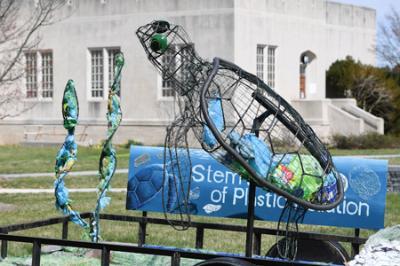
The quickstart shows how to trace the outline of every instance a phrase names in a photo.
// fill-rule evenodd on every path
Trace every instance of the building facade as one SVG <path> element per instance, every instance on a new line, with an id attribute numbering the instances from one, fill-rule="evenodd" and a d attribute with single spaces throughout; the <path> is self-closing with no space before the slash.
<path id="1" fill-rule="evenodd" d="M 61 103 L 64 86 L 69 78 L 75 81 L 80 106 L 80 122 L 77 131 L 79 141 L 87 143 L 96 143 L 105 138 L 107 93 L 112 79 L 113 56 L 120 51 L 124 52 L 125 60 L 121 84 L 121 103 L 123 111 L 123 122 L 116 135 L 116 142 L 122 143 L 132 139 L 149 144 L 163 144 L 166 125 L 173 119 L 174 102 L 169 84 L 162 81 L 161 77 L 149 62 L 135 35 L 136 29 L 141 25 L 160 19 L 181 25 L 185 28 L 200 56 L 211 61 L 216 56 L 226 59 L 257 75 L 295 106 L 321 137 L 325 138 L 334 133 L 357 134 L 370 130 L 383 133 L 383 120 L 372 116 L 357 108 L 351 99 L 337 100 L 325 99 L 325 72 L 335 60 L 345 58 L 348 54 L 366 64 L 375 64 L 374 48 L 376 31 L 375 10 L 363 7 L 342 4 L 323 0 L 127 0 L 69 0 L 55 15 L 61 20 L 40 30 L 42 40 L 37 50 L 26 52 L 26 76 L 21 85 L 26 94 L 24 104 L 34 106 L 29 111 L 15 118 L 0 121 L 0 143 L 4 144 L 24 141 L 53 142 L 62 140 L 64 132 L 62 126 Z M 343 120 L 351 126 L 343 127 Z"/>

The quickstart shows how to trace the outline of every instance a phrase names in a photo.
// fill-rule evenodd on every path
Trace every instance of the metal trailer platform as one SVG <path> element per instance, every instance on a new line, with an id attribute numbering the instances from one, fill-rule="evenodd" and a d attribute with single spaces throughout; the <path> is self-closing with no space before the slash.
<path id="1" fill-rule="evenodd" d="M 217 230 L 248 233 L 247 226 L 227 224 L 196 222 L 192 222 L 191 226 L 196 230 L 195 242 L 193 248 L 178 248 L 148 245 L 146 243 L 146 228 L 148 224 L 154 224 L 170 226 L 170 221 L 164 219 L 147 217 L 147 213 L 143 211 L 142 216 L 132 216 L 109 214 L 101 214 L 99 219 L 104 220 L 131 222 L 138 223 L 138 243 L 129 243 L 123 244 L 119 243 L 107 242 L 94 243 L 90 242 L 68 240 L 68 229 L 69 221 L 68 217 L 58 217 L 20 224 L 16 224 L 0 227 L 1 253 L 1 258 L 6 258 L 8 254 L 8 242 L 17 242 L 30 243 L 33 245 L 32 254 L 32 266 L 40 265 L 41 253 L 41 249 L 42 245 L 54 245 L 101 250 L 101 265 L 110 265 L 110 251 L 117 251 L 134 253 L 158 255 L 171 257 L 171 265 L 176 266 L 180 265 L 180 259 L 183 258 L 206 260 L 219 257 L 233 257 L 250 262 L 257 265 L 321 265 L 321 262 L 296 261 L 291 261 L 261 256 L 262 235 L 284 235 L 284 231 L 277 231 L 277 229 L 253 227 L 254 243 L 252 251 L 254 255 L 250 256 L 218 252 L 211 252 L 203 249 L 204 237 L 205 230 Z M 360 229 L 354 229 L 355 236 L 347 236 L 309 232 L 298 232 L 298 239 L 304 239 L 325 240 L 350 243 L 352 248 L 352 256 L 358 253 L 360 245 L 365 243 L 367 239 L 359 237 Z M 36 228 L 40 228 L 57 224 L 62 224 L 61 239 L 23 236 L 14 234 L 16 232 Z M 88 212 L 81 214 L 82 218 L 86 219 L 90 218 L 92 214 Z"/>

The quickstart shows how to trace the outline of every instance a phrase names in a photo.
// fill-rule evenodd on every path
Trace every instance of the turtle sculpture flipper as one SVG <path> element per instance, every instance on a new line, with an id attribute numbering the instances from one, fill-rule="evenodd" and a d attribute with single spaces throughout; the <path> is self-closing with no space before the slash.
<path id="1" fill-rule="evenodd" d="M 167 127 L 167 132 L 165 140 L 164 160 L 163 184 L 167 185 L 162 187 L 162 194 L 164 213 L 167 220 L 170 221 L 168 213 L 173 213 L 178 214 L 181 224 L 170 223 L 176 230 L 186 230 L 190 225 L 190 213 L 191 215 L 190 195 L 192 168 L 188 139 L 188 132 L 191 128 L 191 120 L 183 116 L 176 119 L 171 125 Z"/>

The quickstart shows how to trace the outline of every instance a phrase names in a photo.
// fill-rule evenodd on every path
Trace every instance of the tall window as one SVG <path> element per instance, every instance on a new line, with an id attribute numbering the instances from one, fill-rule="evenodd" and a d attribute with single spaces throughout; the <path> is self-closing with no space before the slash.
<path id="1" fill-rule="evenodd" d="M 259 44 L 257 45 L 256 62 L 256 74 L 258 78 L 265 81 L 267 85 L 274 89 L 275 85 L 275 54 L 276 46 L 263 45 Z M 266 59 L 264 54 L 264 52 L 266 47 Z"/>
<path id="2" fill-rule="evenodd" d="M 91 50 L 91 97 L 96 98 L 103 98 L 104 86 L 104 82 L 103 53 L 102 49 L 98 50 Z"/>
<path id="3" fill-rule="evenodd" d="M 100 99 L 104 98 L 104 89 L 111 87 L 114 79 L 115 55 L 120 52 L 120 48 L 89 48 L 90 56 L 90 97 L 94 99 Z"/>
<path id="4" fill-rule="evenodd" d="M 268 46 L 267 61 L 267 85 L 268 85 L 272 88 L 276 87 L 275 86 L 275 54 L 276 46 Z"/>
<path id="5" fill-rule="evenodd" d="M 115 60 L 115 55 L 119 53 L 120 51 L 120 49 L 118 48 L 109 48 L 111 49 L 107 49 L 108 53 L 108 65 L 109 67 L 108 72 L 109 82 L 108 86 L 110 89 L 112 85 L 114 80 L 114 76 Z"/>
<path id="6" fill-rule="evenodd" d="M 256 62 L 256 74 L 259 79 L 264 80 L 264 51 L 265 45 L 257 45 Z"/>
<path id="7" fill-rule="evenodd" d="M 182 44 L 175 44 L 168 49 L 163 56 L 162 61 L 163 68 L 168 68 L 168 75 L 174 72 L 174 77 L 178 79 L 181 82 L 185 82 L 190 76 L 190 72 L 188 68 L 190 63 L 189 61 L 190 53 L 194 48 L 193 44 L 186 45 Z M 174 97 L 176 93 L 174 89 L 174 79 L 163 76 L 161 86 L 161 97 L 164 98 Z"/>
<path id="8" fill-rule="evenodd" d="M 45 98 L 52 98 L 53 96 L 53 59 L 52 52 L 44 52 L 41 54 L 42 62 L 42 97 Z"/>
<path id="9" fill-rule="evenodd" d="M 25 53 L 26 65 L 26 78 L 25 82 L 26 86 L 26 98 L 35 98 L 40 99 L 53 97 L 53 90 L 54 86 L 53 81 L 53 55 L 51 50 L 40 50 L 38 51 L 29 51 Z"/>
<path id="10" fill-rule="evenodd" d="M 36 98 L 38 95 L 38 87 L 37 76 L 38 78 L 37 71 L 37 56 L 36 52 L 27 52 L 26 54 L 25 52 L 26 62 L 26 97 L 29 98 Z"/>
<path id="11" fill-rule="evenodd" d="M 162 83 L 161 94 L 162 97 L 171 97 L 175 96 L 175 92 L 173 89 L 173 80 L 171 79 L 167 79 L 166 75 L 165 77 L 165 72 L 163 71 Z M 164 54 L 162 59 L 162 63 L 163 67 L 164 67 L 170 66 L 170 70 L 175 68 L 175 63 L 174 56 L 176 52 L 176 51 L 175 47 L 170 47 Z"/>

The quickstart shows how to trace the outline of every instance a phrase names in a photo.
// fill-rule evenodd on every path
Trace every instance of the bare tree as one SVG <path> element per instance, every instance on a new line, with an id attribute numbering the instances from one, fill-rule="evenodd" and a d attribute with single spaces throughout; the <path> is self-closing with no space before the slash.
<path id="1" fill-rule="evenodd" d="M 386 86 L 382 80 L 378 77 L 372 73 L 365 73 L 366 71 L 360 75 L 354 78 L 353 85 L 351 92 L 351 96 L 355 98 L 359 106 L 366 111 L 380 117 L 386 117 L 393 109 L 393 96 L 390 90 L 386 88 Z"/>
<path id="2" fill-rule="evenodd" d="M 394 66 L 400 65 L 400 15 L 399 11 L 392 7 L 390 13 L 386 15 L 386 23 L 380 25 L 380 33 L 378 37 L 376 49 L 377 55 L 383 60 L 391 67 L 396 67 Z"/>
<path id="3" fill-rule="evenodd" d="M 9 117 L 17 116 L 33 107 L 33 104 L 23 103 L 24 91 L 21 87 L 21 81 L 25 72 L 25 60 L 24 53 L 37 47 L 40 41 L 40 37 L 37 31 L 42 27 L 47 26 L 54 22 L 54 11 L 64 5 L 65 0 L 34 0 L 30 1 L 16 0 L 0 0 L 0 120 Z"/>

